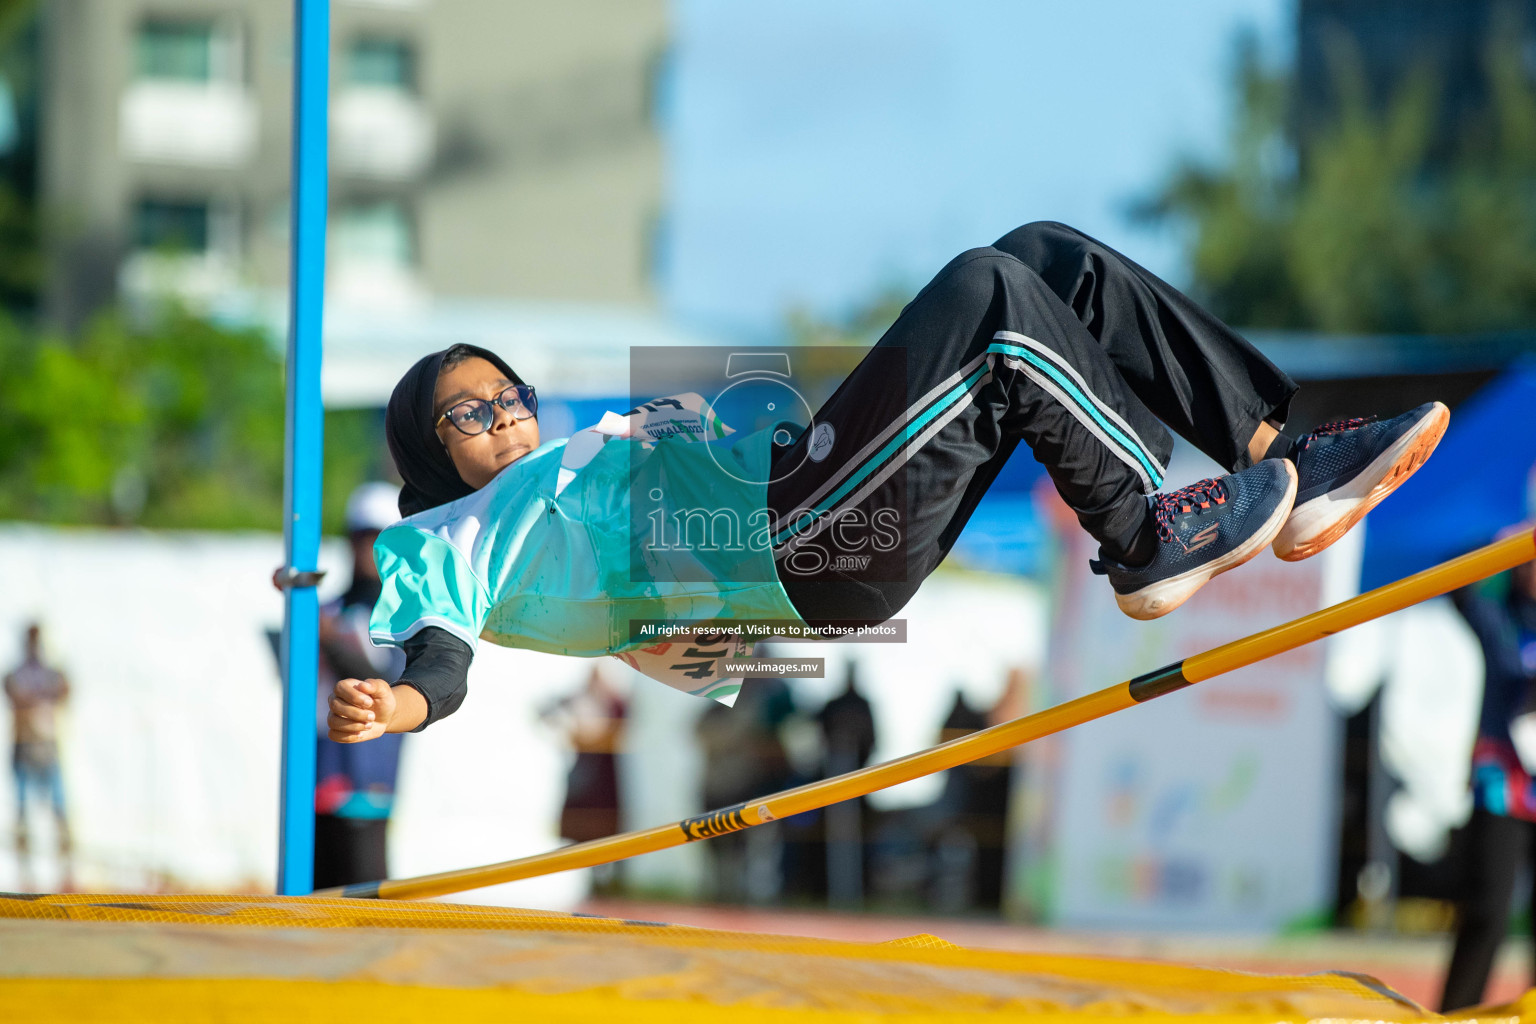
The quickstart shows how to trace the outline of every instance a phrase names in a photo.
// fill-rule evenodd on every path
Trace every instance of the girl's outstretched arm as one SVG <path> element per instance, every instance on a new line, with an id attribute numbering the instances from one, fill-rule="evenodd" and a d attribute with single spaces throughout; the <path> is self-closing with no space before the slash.
<path id="1" fill-rule="evenodd" d="M 327 724 L 329 737 L 336 742 L 361 742 L 389 732 L 417 731 L 458 709 L 467 692 L 467 672 L 474 653 L 468 644 L 438 627 L 425 627 L 403 643 L 407 662 L 399 682 L 392 686 L 379 679 L 344 679 L 337 683 L 330 700 Z"/>

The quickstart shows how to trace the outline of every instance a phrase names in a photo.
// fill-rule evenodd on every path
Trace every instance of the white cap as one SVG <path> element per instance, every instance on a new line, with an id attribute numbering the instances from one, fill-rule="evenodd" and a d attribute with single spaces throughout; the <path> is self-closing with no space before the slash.
<path id="1" fill-rule="evenodd" d="M 400 489 L 392 484 L 381 482 L 369 482 L 356 487 L 348 498 L 346 509 L 346 527 L 349 532 L 372 530 L 381 530 L 399 521 L 398 501 Z"/>

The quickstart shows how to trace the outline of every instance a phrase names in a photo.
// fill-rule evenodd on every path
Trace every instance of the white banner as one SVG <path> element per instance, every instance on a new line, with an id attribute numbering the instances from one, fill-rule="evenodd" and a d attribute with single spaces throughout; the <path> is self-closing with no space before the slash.
<path id="1" fill-rule="evenodd" d="M 103 891 L 271 891 L 276 868 L 282 696 L 277 663 L 265 633 L 281 624 L 282 598 L 269 581 L 283 554 L 281 535 L 58 528 L 9 523 L 0 526 L 0 676 L 18 664 L 22 629 L 35 620 L 44 627 L 45 660 L 67 673 L 73 690 L 61 717 L 61 761 L 73 839 L 76 886 Z M 626 682 L 631 673 L 612 660 L 562 658 L 482 644 L 470 672 L 469 693 L 461 712 L 406 740 L 389 843 L 391 876 L 402 877 L 503 860 L 554 848 L 569 754 L 563 735 L 540 721 L 539 709 L 579 688 L 594 663 Z M 11 830 L 17 809 L 9 778 L 0 788 L 0 890 L 57 889 L 64 881 L 45 806 L 32 807 L 33 851 L 26 866 L 15 855 Z M 586 892 L 585 872 L 570 872 L 459 895 L 466 902 L 569 909 Z M 328 538 L 321 549 L 322 601 L 341 591 L 351 573 L 344 542 Z M 10 707 L 0 699 L 0 734 L 10 738 Z"/>
<path id="2" fill-rule="evenodd" d="M 1334 890 L 1339 745 L 1337 716 L 1329 709 L 1324 680 L 1324 645 L 1316 643 L 1072 730 L 1060 738 L 1055 778 L 1045 787 L 1049 842 L 1029 846 L 1047 855 L 1046 884 L 1030 887 L 1046 897 L 1046 915 L 1063 925 L 1129 928 L 1276 929 L 1314 919 L 1328 910 Z M 1283 563 L 1267 552 L 1211 582 L 1182 608 L 1152 623 L 1136 622 L 1118 611 L 1107 581 L 1087 575 L 1091 544 L 1074 536 L 1056 611 L 1048 676 L 1056 700 L 1069 700 L 1312 611 L 1352 593 L 1349 582 L 1358 576 L 1358 544 L 1342 543 L 1323 555 L 1298 563 Z"/>

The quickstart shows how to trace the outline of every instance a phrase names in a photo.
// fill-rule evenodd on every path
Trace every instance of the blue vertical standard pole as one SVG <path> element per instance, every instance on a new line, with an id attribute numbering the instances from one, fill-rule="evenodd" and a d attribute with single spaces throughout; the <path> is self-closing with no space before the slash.
<path id="1" fill-rule="evenodd" d="M 320 538 L 323 408 L 320 390 L 325 241 L 327 213 L 327 131 L 329 55 L 329 0 L 295 0 L 295 55 L 291 190 L 291 280 L 289 332 L 286 366 L 285 539 L 288 581 L 281 657 L 284 682 L 280 839 L 278 893 L 299 896 L 313 890 L 314 810 L 319 606 L 315 587 Z"/>

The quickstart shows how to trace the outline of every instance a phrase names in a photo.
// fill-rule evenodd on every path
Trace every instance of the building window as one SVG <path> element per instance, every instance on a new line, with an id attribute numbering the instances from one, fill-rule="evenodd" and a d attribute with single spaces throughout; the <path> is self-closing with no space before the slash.
<path id="1" fill-rule="evenodd" d="M 237 26 L 227 21 L 199 20 L 149 20 L 139 26 L 135 42 L 135 75 L 138 80 L 190 83 L 237 82 L 241 81 L 240 42 Z"/>
<path id="2" fill-rule="evenodd" d="M 216 167 L 237 167 L 250 161 L 257 144 L 259 112 L 255 96 L 244 83 L 242 29 L 233 16 L 198 20 L 153 18 L 139 22 L 134 39 L 134 76 L 122 93 L 118 114 L 119 141 L 122 155 L 134 161 Z"/>
<path id="3" fill-rule="evenodd" d="M 414 91 L 416 86 L 415 52 L 412 44 L 402 39 L 366 36 L 353 39 L 349 45 L 345 65 L 345 81 L 350 86 L 370 88 L 385 88 L 408 92 Z"/>
<path id="4" fill-rule="evenodd" d="M 139 201 L 135 211 L 134 236 L 135 248 L 142 251 L 179 254 L 205 254 L 210 249 L 210 205 L 206 202 L 172 201 L 153 199 Z"/>
<path id="5" fill-rule="evenodd" d="M 240 287 L 239 212 L 235 202 L 227 198 L 212 197 L 201 199 L 144 197 L 137 201 L 132 210 L 131 235 L 132 248 L 119 268 L 118 285 L 129 303 L 174 297 L 197 308 L 208 308 Z"/>
<path id="6" fill-rule="evenodd" d="M 136 45 L 136 69 L 138 78 L 200 82 L 210 81 L 213 76 L 214 27 L 212 22 L 177 22 L 151 21 L 141 25 L 138 31 Z"/>
<path id="7" fill-rule="evenodd" d="M 339 65 L 341 84 L 331 108 L 332 169 L 342 175 L 393 181 L 411 180 L 423 173 L 432 160 L 435 136 L 434 121 L 417 91 L 420 79 L 419 52 L 407 37 L 383 35 L 359 35 L 349 40 Z"/>
<path id="8" fill-rule="evenodd" d="M 415 222 L 408 204 L 398 199 L 378 197 L 339 205 L 334 216 L 330 242 L 331 259 L 327 288 L 337 307 L 379 311 L 419 308 L 429 297 L 418 272 L 418 248 Z"/>
<path id="9" fill-rule="evenodd" d="M 416 249 L 412 221 L 403 203 L 394 199 L 350 204 L 338 212 L 333 231 L 335 254 L 338 264 L 354 267 L 409 269 L 416 264 Z"/>

